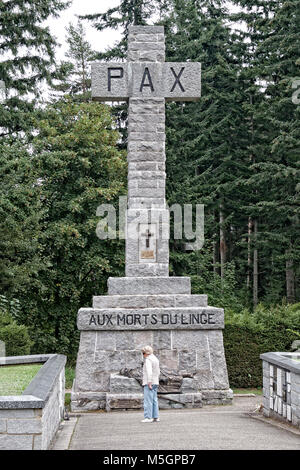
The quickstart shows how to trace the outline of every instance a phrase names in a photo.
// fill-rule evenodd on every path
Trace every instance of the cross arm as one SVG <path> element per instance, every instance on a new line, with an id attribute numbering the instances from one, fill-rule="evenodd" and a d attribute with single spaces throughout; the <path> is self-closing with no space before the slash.
<path id="1" fill-rule="evenodd" d="M 122 63 L 118 62 L 108 63 L 96 62 L 92 64 L 92 98 L 98 101 L 126 101 L 131 97 L 141 98 L 148 97 L 163 97 L 168 101 L 195 101 L 199 99 L 201 95 L 201 64 L 196 62 L 187 62 L 183 63 L 173 62 L 162 62 Z"/>

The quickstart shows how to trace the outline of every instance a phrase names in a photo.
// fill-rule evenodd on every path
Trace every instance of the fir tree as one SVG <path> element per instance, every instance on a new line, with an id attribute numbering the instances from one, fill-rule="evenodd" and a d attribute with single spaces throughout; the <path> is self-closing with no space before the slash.
<path id="1" fill-rule="evenodd" d="M 1 17 L 0 34 L 1 63 L 0 72 L 0 78 L 4 83 L 6 91 L 6 99 L 1 106 L 0 113 L 0 128 L 3 135 L 28 129 L 32 126 L 31 113 L 33 106 L 34 98 L 42 94 L 42 83 L 50 83 L 54 72 L 52 66 L 55 60 L 54 55 L 54 49 L 56 42 L 49 32 L 49 28 L 43 24 L 50 15 L 57 16 L 59 12 L 67 6 L 66 2 L 59 0 L 9 0 L 0 3 L 0 13 Z"/>
<path id="2" fill-rule="evenodd" d="M 91 47 L 85 36 L 85 31 L 82 22 L 78 20 L 77 25 L 69 24 L 67 31 L 66 41 L 68 45 L 66 56 L 69 60 L 61 63 L 59 68 L 60 72 L 60 75 L 63 75 L 63 79 L 61 80 L 52 87 L 55 90 L 64 94 L 69 94 L 78 100 L 85 101 L 90 99 L 91 78 L 90 75 L 90 62 L 95 59 L 96 54 Z"/>

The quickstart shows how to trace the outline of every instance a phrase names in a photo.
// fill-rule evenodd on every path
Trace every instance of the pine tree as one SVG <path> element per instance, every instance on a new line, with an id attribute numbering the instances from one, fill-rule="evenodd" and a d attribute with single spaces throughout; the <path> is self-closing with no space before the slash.
<path id="1" fill-rule="evenodd" d="M 120 5 L 110 9 L 103 13 L 82 16 L 81 18 L 89 20 L 98 31 L 102 31 L 106 29 L 120 30 L 122 35 L 120 42 L 105 52 L 100 52 L 98 55 L 98 59 L 102 59 L 109 60 L 117 58 L 126 59 L 127 53 L 127 47 L 128 27 L 131 25 L 146 25 L 148 21 L 153 17 L 154 13 L 163 12 L 167 7 L 168 1 L 164 0 L 121 0 Z"/>
<path id="2" fill-rule="evenodd" d="M 169 204 L 176 202 L 182 204 L 187 202 L 205 204 L 205 245 L 203 250 L 210 250 L 210 239 L 214 240 L 214 249 L 211 254 L 212 260 L 216 264 L 212 274 L 217 272 L 217 266 L 221 268 L 220 274 L 224 277 L 225 262 L 230 260 L 230 250 L 235 257 L 235 253 L 230 245 L 231 226 L 239 227 L 240 220 L 244 217 L 239 206 L 243 191 L 239 184 L 240 178 L 247 170 L 245 143 L 246 126 L 243 116 L 242 105 L 245 99 L 245 87 L 239 77 L 240 68 L 229 28 L 226 24 L 228 14 L 222 2 L 193 1 L 185 2 L 178 0 L 174 2 L 174 12 L 165 23 L 167 35 L 167 60 L 180 61 L 190 60 L 202 62 L 202 97 L 198 103 L 174 104 L 168 105 L 167 118 L 167 168 L 168 180 L 167 191 Z M 182 272 L 183 258 L 192 258 L 196 255 L 182 255 L 178 266 L 178 255 L 176 255 L 175 272 Z M 237 239 L 239 233 L 232 232 Z M 181 247 L 176 246 L 176 252 Z M 234 247 L 235 239 L 231 243 Z"/>
<path id="3" fill-rule="evenodd" d="M 299 216 L 298 212 L 299 202 L 299 194 L 297 190 L 297 180 L 299 180 L 299 106 L 295 105 L 292 100 L 294 79 L 299 75 L 299 60 L 298 55 L 299 45 L 299 1 L 276 2 L 272 1 L 264 2 L 254 1 L 245 3 L 237 1 L 244 9 L 241 16 L 247 25 L 248 38 L 251 45 L 250 63 L 256 88 L 252 109 L 253 125 L 255 136 L 251 149 L 252 158 L 251 177 L 245 182 L 255 195 L 248 207 L 257 227 L 255 254 L 258 245 L 259 257 L 259 267 L 255 269 L 259 273 L 261 297 L 269 301 L 279 300 L 286 294 L 288 301 L 294 301 L 296 296 L 295 289 L 296 277 L 299 264 Z"/>
<path id="4" fill-rule="evenodd" d="M 95 59 L 96 54 L 92 49 L 86 38 L 85 30 L 81 21 L 79 19 L 75 27 L 71 22 L 67 28 L 67 32 L 66 41 L 68 45 L 66 56 L 69 60 L 61 63 L 59 67 L 60 75 L 63 75 L 63 79 L 51 87 L 56 91 L 71 95 L 78 100 L 85 101 L 89 100 L 91 98 L 90 93 L 91 84 L 90 69 L 90 62 Z"/>
<path id="5" fill-rule="evenodd" d="M 0 13 L 1 17 L 0 34 L 1 65 L 0 70 L 0 78 L 4 83 L 6 91 L 6 99 L 1 106 L 0 113 L 0 127 L 2 136 L 28 129 L 32 126 L 31 112 L 34 105 L 34 98 L 42 94 L 42 83 L 50 83 L 53 75 L 54 54 L 55 40 L 51 35 L 48 28 L 43 24 L 50 15 L 57 16 L 68 4 L 61 0 L 10 0 L 0 3 Z"/>

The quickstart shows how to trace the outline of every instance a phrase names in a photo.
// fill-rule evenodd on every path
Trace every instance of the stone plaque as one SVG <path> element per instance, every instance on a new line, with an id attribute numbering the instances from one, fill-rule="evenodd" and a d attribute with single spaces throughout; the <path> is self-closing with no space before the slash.
<path id="1" fill-rule="evenodd" d="M 139 224 L 139 247 L 140 245 L 139 254 L 139 263 L 145 262 L 149 263 L 150 262 L 156 262 L 156 243 L 157 229 L 156 224 Z"/>
<path id="2" fill-rule="evenodd" d="M 199 99 L 201 95 L 201 64 L 192 62 L 180 63 L 149 62 L 141 63 L 102 63 L 98 62 L 92 64 L 92 97 L 99 101 L 127 101 L 130 97 L 141 98 L 148 98 L 163 97 L 167 100 L 186 101 L 194 101 Z"/>

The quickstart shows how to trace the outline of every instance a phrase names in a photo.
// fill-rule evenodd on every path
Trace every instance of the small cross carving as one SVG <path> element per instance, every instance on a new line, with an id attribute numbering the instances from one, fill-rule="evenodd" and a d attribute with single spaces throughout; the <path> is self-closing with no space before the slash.
<path id="1" fill-rule="evenodd" d="M 154 235 L 149 231 L 151 230 L 147 229 L 146 231 L 147 232 L 141 235 L 147 237 L 146 240 L 146 248 L 149 248 L 150 246 L 150 237 Z"/>

